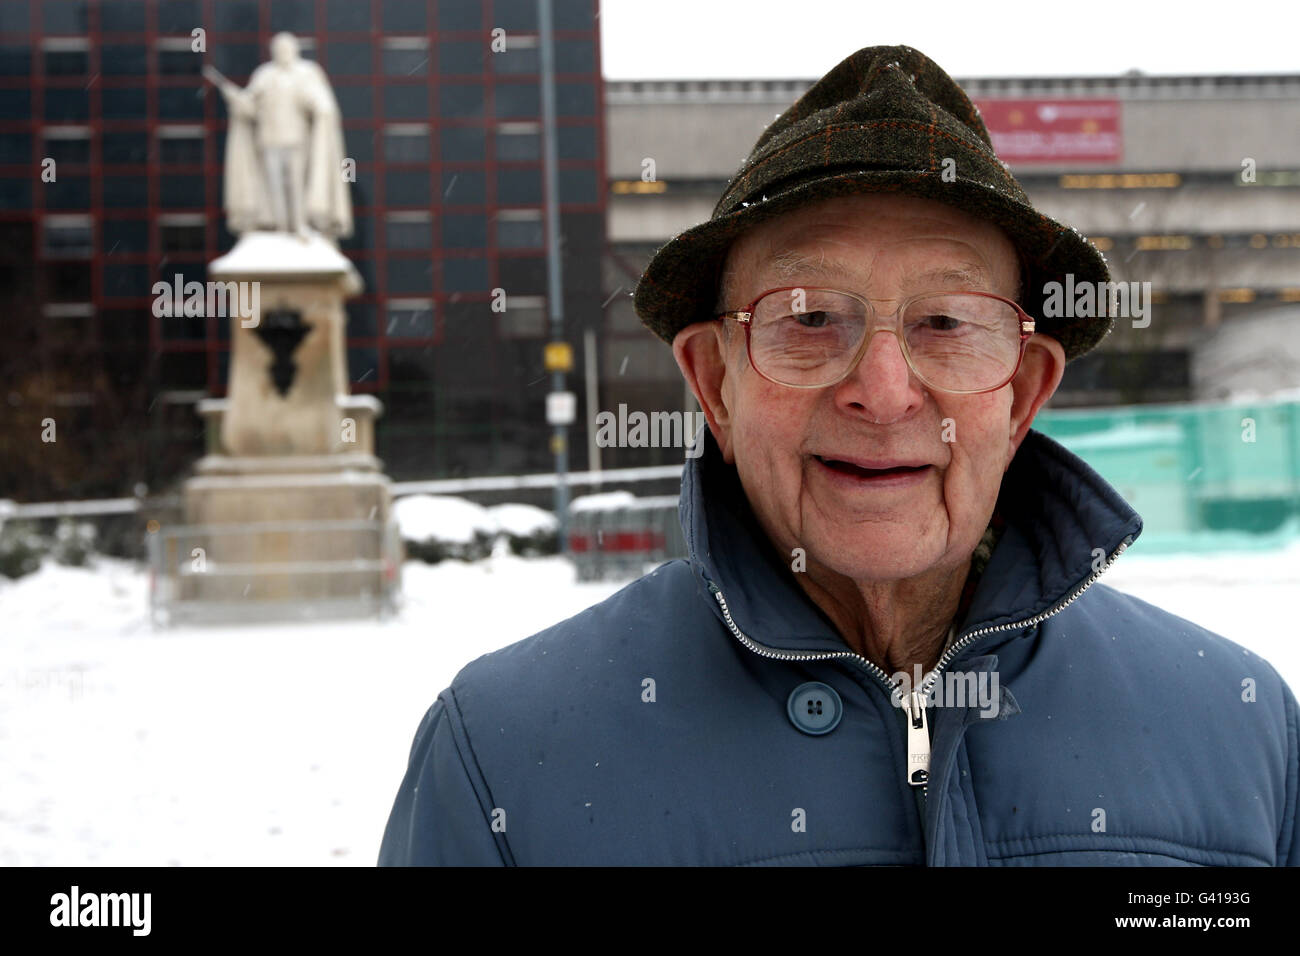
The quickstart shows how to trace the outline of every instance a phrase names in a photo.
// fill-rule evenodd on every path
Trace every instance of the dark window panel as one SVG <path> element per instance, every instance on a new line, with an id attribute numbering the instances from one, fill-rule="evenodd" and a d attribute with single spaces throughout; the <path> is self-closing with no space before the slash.
<path id="1" fill-rule="evenodd" d="M 450 84 L 444 83 L 439 86 L 439 105 L 440 115 L 446 118 L 459 118 L 478 117 L 484 115 L 484 90 L 480 84 Z"/>
<path id="2" fill-rule="evenodd" d="M 173 314 L 169 316 L 164 316 L 159 319 L 161 336 L 164 341 L 201 341 L 206 340 L 207 316 L 189 316 L 182 314 L 176 314 L 177 310 L 173 304 Z"/>
<path id="3" fill-rule="evenodd" d="M 483 127 L 442 127 L 439 131 L 440 155 L 443 162 L 471 162 L 484 160 L 486 153 L 486 135 Z"/>
<path id="4" fill-rule="evenodd" d="M 164 352 L 158 358 L 159 385 L 164 388 L 191 389 L 203 388 L 207 386 L 206 375 L 206 355 L 200 351 Z"/>
<path id="5" fill-rule="evenodd" d="M 257 44 L 224 42 L 210 51 L 218 70 L 234 81 L 247 76 L 263 61 L 263 51 Z"/>
<path id="6" fill-rule="evenodd" d="M 45 295 L 48 300 L 59 302 L 88 302 L 92 296 L 91 269 L 87 268 L 84 262 L 72 261 L 46 263 L 43 268 L 45 281 Z"/>
<path id="7" fill-rule="evenodd" d="M 483 26 L 483 11 L 481 5 L 463 0 L 439 0 L 437 13 L 438 19 L 438 27 L 441 31 L 462 30 L 480 30 Z"/>
<path id="8" fill-rule="evenodd" d="M 144 219 L 106 219 L 102 220 L 102 246 L 105 256 L 110 256 L 149 252 L 149 222 Z"/>
<path id="9" fill-rule="evenodd" d="M 429 132 L 426 130 L 419 133 L 385 131 L 384 159 L 390 163 L 428 162 L 430 158 Z"/>
<path id="10" fill-rule="evenodd" d="M 369 127 L 353 127 L 345 127 L 342 132 L 344 141 L 344 157 L 360 162 L 370 162 L 375 159 L 374 148 L 376 133 Z"/>
<path id="11" fill-rule="evenodd" d="M 430 203 L 429 188 L 429 175 L 427 169 L 411 170 L 388 169 L 384 178 L 387 205 L 428 207 Z"/>
<path id="12" fill-rule="evenodd" d="M 101 0 L 100 13 L 101 29 L 105 32 L 118 32 L 141 33 L 145 32 L 147 6 L 139 0 Z"/>
<path id="13" fill-rule="evenodd" d="M 33 141 L 32 136 L 26 133 L 7 133 L 0 137 L 0 164 L 25 164 L 31 162 Z"/>
<path id="14" fill-rule="evenodd" d="M 106 310 L 102 313 L 101 337 L 106 347 L 111 350 L 137 350 L 148 346 L 150 310 L 146 308 Z"/>
<path id="15" fill-rule="evenodd" d="M 31 118 L 31 91 L 26 89 L 1 89 L 0 94 L 0 115 L 9 120 L 26 120 Z"/>
<path id="16" fill-rule="evenodd" d="M 101 91 L 101 108 L 104 119 L 143 119 L 147 114 L 147 95 L 145 89 L 133 87 L 104 87 Z"/>
<path id="17" fill-rule="evenodd" d="M 488 41 L 486 37 L 482 40 L 459 40 L 443 41 L 438 44 L 438 74 L 443 75 L 468 74 L 479 74 L 483 71 L 484 61 L 484 52 L 487 48 Z"/>
<path id="18" fill-rule="evenodd" d="M 159 200 L 162 207 L 173 208 L 203 207 L 205 192 L 205 183 L 203 175 L 193 176 L 162 176 L 159 185 Z"/>
<path id="19" fill-rule="evenodd" d="M 108 207 L 123 208 L 136 208 L 146 206 L 148 198 L 148 182 L 146 176 L 104 176 L 102 189 L 104 206 Z"/>
<path id="20" fill-rule="evenodd" d="M 535 167 L 522 169 L 510 168 L 498 168 L 497 173 L 497 203 L 504 205 L 540 205 L 543 197 L 541 169 Z"/>
<path id="21" fill-rule="evenodd" d="M 158 70 L 161 75 L 176 76 L 196 76 L 200 75 L 203 62 L 203 55 L 189 50 L 159 50 L 157 54 L 158 60 Z"/>
<path id="22" fill-rule="evenodd" d="M 537 46 L 511 46 L 507 36 L 506 48 L 492 53 L 491 65 L 494 72 L 503 75 L 530 75 L 534 76 L 540 72 L 540 52 Z"/>
<path id="23" fill-rule="evenodd" d="M 520 117 L 533 118 L 540 115 L 540 97 L 539 88 L 536 84 L 505 83 L 496 85 L 494 93 L 495 115 L 503 119 Z"/>
<path id="24" fill-rule="evenodd" d="M 547 287 L 546 266 L 546 258 L 539 256 L 501 256 L 498 260 L 498 273 L 501 287 L 507 290 L 507 296 L 544 295 Z"/>
<path id="25" fill-rule="evenodd" d="M 482 169 L 456 170 L 448 170 L 444 169 L 441 176 L 442 182 L 441 186 L 440 201 L 443 205 L 483 205 L 486 201 L 486 175 Z"/>
<path id="26" fill-rule="evenodd" d="M 105 164 L 143 164 L 148 160 L 149 142 L 148 134 L 141 132 L 119 131 L 107 131 L 102 134 L 102 159 Z"/>
<path id="27" fill-rule="evenodd" d="M 152 281 L 149 266 L 142 264 L 118 264 L 109 262 L 102 269 L 103 292 L 106 297 L 138 297 L 151 295 Z"/>
<path id="28" fill-rule="evenodd" d="M 80 223 L 66 224 L 46 221 L 43 228 L 43 250 L 48 257 L 76 258 L 86 258 L 93 254 L 93 226 L 88 220 Z"/>
<path id="29" fill-rule="evenodd" d="M 335 85 L 334 90 L 342 115 L 347 118 L 360 119 L 374 115 L 372 90 L 369 86 Z"/>
<path id="30" fill-rule="evenodd" d="M 161 87 L 158 91 L 158 117 L 164 120 L 202 120 L 204 115 L 203 111 L 202 88 L 187 86 L 185 87 Z"/>
<path id="31" fill-rule="evenodd" d="M 497 237 L 497 245 L 501 248 L 540 248 L 544 247 L 543 224 L 540 218 L 535 220 L 504 220 L 499 217 L 496 223 Z"/>
<path id="32" fill-rule="evenodd" d="M 590 39 L 557 39 L 555 43 L 555 70 L 560 73 L 582 73 L 589 74 L 595 72 L 595 50 L 594 41 Z"/>
<path id="33" fill-rule="evenodd" d="M 270 28 L 272 32 L 287 31 L 300 34 L 315 32 L 315 0 L 272 0 L 270 14 Z"/>
<path id="34" fill-rule="evenodd" d="M 557 115 L 564 116 L 594 116 L 596 112 L 595 86 L 590 83 L 556 83 L 556 105 Z"/>
<path id="35" fill-rule="evenodd" d="M 84 51 L 46 51 L 44 57 L 46 74 L 52 76 L 85 76 L 88 72 L 88 53 Z"/>
<path id="36" fill-rule="evenodd" d="M 508 31 L 534 33 L 539 29 L 536 0 L 495 0 L 493 7 L 493 26 L 503 28 Z"/>
<path id="37" fill-rule="evenodd" d="M 49 138 L 44 141 L 43 152 L 44 156 L 55 160 L 56 164 L 87 164 L 90 160 L 90 138 L 65 139 L 57 138 Z M 27 162 L 30 158 L 30 153 L 18 161 Z M 0 137 L 0 142 L 8 138 L 7 134 Z"/>
<path id="38" fill-rule="evenodd" d="M 159 137 L 159 162 L 165 165 L 203 164 L 204 142 L 202 138 L 194 137 Z"/>
<path id="39" fill-rule="evenodd" d="M 373 384 L 378 381 L 379 363 L 377 348 L 369 347 L 348 348 L 348 357 L 349 379 L 353 384 L 368 383 Z"/>
<path id="40" fill-rule="evenodd" d="M 599 201 L 596 169 L 589 167 L 578 167 L 576 168 L 562 168 L 558 170 L 560 202 L 585 203 L 595 203 Z"/>
<path id="41" fill-rule="evenodd" d="M 358 193 L 354 185 L 352 193 L 354 211 L 353 226 L 353 235 L 340 241 L 341 249 L 358 250 L 367 250 L 373 248 L 374 234 L 370 215 L 357 215 L 356 210 L 358 204 Z"/>
<path id="42" fill-rule="evenodd" d="M 327 29 L 331 31 L 350 31 L 369 32 L 371 28 L 371 17 L 370 0 L 328 0 L 326 11 L 326 19 Z"/>
<path id="43" fill-rule="evenodd" d="M 61 210 L 84 210 L 90 208 L 90 181 L 88 177 L 59 175 L 56 182 L 38 184 L 44 191 L 46 208 Z"/>
<path id="44" fill-rule="evenodd" d="M 31 73 L 32 65 L 32 52 L 30 47 L 9 45 L 0 46 L 0 76 L 27 76 Z"/>
<path id="45" fill-rule="evenodd" d="M 385 291 L 389 294 L 413 295 L 418 294 L 431 295 L 434 287 L 433 260 L 428 255 L 411 258 L 395 256 L 390 256 L 386 259 L 387 277 L 387 287 Z"/>
<path id="46" fill-rule="evenodd" d="M 385 85 L 383 92 L 385 118 L 392 119 L 425 119 L 428 115 L 428 93 L 424 84 Z"/>
<path id="47" fill-rule="evenodd" d="M 353 300 L 346 303 L 347 323 L 346 334 L 348 338 L 374 338 L 377 333 L 377 325 L 375 316 L 376 308 L 375 304 L 370 302 L 360 302 Z"/>
<path id="48" fill-rule="evenodd" d="M 189 35 L 191 30 L 204 22 L 201 11 L 199 0 L 158 0 L 157 24 L 159 32 L 167 34 L 182 34 Z"/>
<path id="49" fill-rule="evenodd" d="M 597 131 L 595 126 L 582 126 L 568 125 L 566 126 L 557 126 L 557 157 L 562 160 L 581 159 L 596 160 L 597 156 Z"/>
<path id="50" fill-rule="evenodd" d="M 443 289 L 447 292 L 488 292 L 489 276 L 488 262 L 481 258 L 449 258 L 442 261 Z"/>
<path id="51" fill-rule="evenodd" d="M 100 54 L 101 70 L 107 76 L 145 75 L 148 71 L 148 60 L 147 49 L 144 45 L 113 44 L 104 46 Z"/>
<path id="52" fill-rule="evenodd" d="M 47 35 L 52 34 L 70 34 L 83 35 L 87 33 L 88 26 L 87 5 L 86 0 L 41 0 L 39 6 L 42 17 L 42 32 Z"/>
<path id="53" fill-rule="evenodd" d="M 241 32 L 256 33 L 258 29 L 258 3 L 254 0 L 222 0 L 213 5 L 214 19 L 217 30 L 224 32 Z"/>
<path id="54" fill-rule="evenodd" d="M 388 362 L 390 383 L 408 385 L 415 384 L 429 386 L 435 381 L 434 347 L 430 345 L 413 347 L 398 347 L 388 349 Z M 396 389 L 406 395 L 415 394 L 423 396 L 425 406 L 432 406 L 434 393 L 431 388 L 411 389 L 409 387 Z M 430 328 L 432 323 L 430 315 Z"/>
<path id="55" fill-rule="evenodd" d="M 420 76 L 427 75 L 430 71 L 429 61 L 431 56 L 428 48 L 398 48 L 386 47 L 381 52 L 384 75 L 393 77 Z"/>
<path id="56" fill-rule="evenodd" d="M 202 225 L 159 225 L 160 243 L 163 253 L 203 252 L 205 247 L 205 238 L 206 228 Z"/>
<path id="57" fill-rule="evenodd" d="M 469 214 L 451 213 L 443 216 L 441 231 L 443 248 L 484 248 L 487 244 L 487 236 L 486 217 L 481 214 Z"/>
<path id="58" fill-rule="evenodd" d="M 595 22 L 595 10 L 591 0 L 553 0 L 553 27 L 557 30 L 593 30 Z"/>
<path id="59" fill-rule="evenodd" d="M 386 244 L 389 249 L 410 250 L 426 250 L 432 248 L 432 219 L 410 221 L 398 219 L 399 220 L 388 220 L 385 225 Z"/>
<path id="60" fill-rule="evenodd" d="M 427 31 L 426 7 L 423 0 L 416 2 L 409 0 L 383 0 L 381 15 L 382 29 L 386 32 L 397 32 L 418 33 Z"/>
<path id="61" fill-rule="evenodd" d="M 495 135 L 496 158 L 501 161 L 537 161 L 541 159 L 541 145 L 539 133 L 506 133 L 498 130 Z"/>
<path id="62" fill-rule="evenodd" d="M 85 89 L 65 88 L 47 88 L 45 92 L 45 121 L 50 122 L 86 121 L 89 117 L 89 94 Z"/>
<path id="63" fill-rule="evenodd" d="M 390 303 L 388 310 L 386 329 L 386 336 L 390 338 L 426 338 L 433 337 L 435 333 L 434 313 L 432 307 L 411 308 L 398 306 Z M 392 353 L 390 350 L 390 379 L 396 378 L 392 362 Z"/>
<path id="64" fill-rule="evenodd" d="M 326 48 L 326 60 L 328 72 L 332 78 L 336 76 L 370 76 L 373 71 L 373 53 L 371 45 L 364 41 L 329 41 Z"/>

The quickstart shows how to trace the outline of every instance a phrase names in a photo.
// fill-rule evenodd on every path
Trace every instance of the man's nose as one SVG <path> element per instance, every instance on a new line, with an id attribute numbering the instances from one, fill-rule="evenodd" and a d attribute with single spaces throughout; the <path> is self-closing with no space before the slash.
<path id="1" fill-rule="evenodd" d="M 886 424 L 903 418 L 912 408 L 924 403 L 924 394 L 902 352 L 902 345 L 895 332 L 881 328 L 871 332 L 866 348 L 857 365 L 836 389 L 836 399 L 841 405 L 864 411 L 873 423 Z"/>

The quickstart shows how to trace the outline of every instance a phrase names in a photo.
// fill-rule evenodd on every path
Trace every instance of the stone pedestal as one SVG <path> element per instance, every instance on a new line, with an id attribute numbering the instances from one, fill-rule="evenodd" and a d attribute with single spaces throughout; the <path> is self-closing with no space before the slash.
<path id="1" fill-rule="evenodd" d="M 209 268 L 210 281 L 257 284 L 240 287 L 241 301 L 255 304 L 242 315 L 231 315 L 231 353 L 228 398 L 203 400 L 198 407 L 207 424 L 207 452 L 183 487 L 184 527 L 159 530 L 154 544 L 164 576 L 161 601 L 169 618 L 254 620 L 381 611 L 392 606 L 400 583 L 401 544 L 392 520 L 390 485 L 374 452 L 374 423 L 383 406 L 371 396 L 350 396 L 347 391 L 344 300 L 362 285 L 353 267 L 327 239 L 252 232 Z"/>

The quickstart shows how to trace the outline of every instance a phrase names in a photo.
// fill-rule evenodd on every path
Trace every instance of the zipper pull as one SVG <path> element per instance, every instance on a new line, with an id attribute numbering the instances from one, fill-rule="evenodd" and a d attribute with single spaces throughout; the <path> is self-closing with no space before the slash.
<path id="1" fill-rule="evenodd" d="M 925 709 L 925 701 L 920 691 L 912 690 L 906 699 L 908 752 L 907 781 L 911 786 L 925 786 L 928 782 L 930 758 L 930 740 Z"/>

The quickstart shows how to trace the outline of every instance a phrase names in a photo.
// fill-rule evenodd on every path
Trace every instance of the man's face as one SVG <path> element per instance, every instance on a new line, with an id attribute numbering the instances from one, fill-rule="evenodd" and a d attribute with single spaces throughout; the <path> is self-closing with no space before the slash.
<path id="1" fill-rule="evenodd" d="M 814 389 L 789 388 L 763 379 L 747 362 L 744 331 L 729 319 L 715 330 L 725 361 L 716 431 L 725 458 L 735 464 L 751 504 L 769 536 L 786 554 L 803 547 L 809 561 L 857 581 L 906 578 L 966 560 L 977 545 L 994 507 L 1002 477 L 1015 451 L 1012 384 L 988 393 L 961 395 L 927 390 L 910 370 L 894 334 L 874 334 L 858 366 L 840 384 Z M 1012 244 L 996 226 L 934 201 L 891 195 L 857 195 L 816 202 L 753 228 L 732 245 L 727 261 L 726 309 L 739 309 L 769 289 L 788 286 L 829 287 L 855 293 L 871 301 L 878 315 L 891 315 L 907 297 L 930 291 L 987 291 L 1014 299 L 1018 291 L 1018 261 Z M 832 462 L 925 464 L 922 470 L 899 477 L 870 477 Z M 944 272 L 965 272 L 965 279 L 939 276 Z"/>

